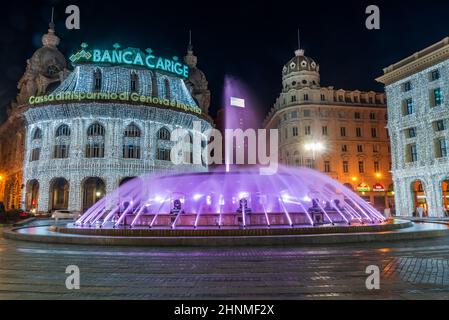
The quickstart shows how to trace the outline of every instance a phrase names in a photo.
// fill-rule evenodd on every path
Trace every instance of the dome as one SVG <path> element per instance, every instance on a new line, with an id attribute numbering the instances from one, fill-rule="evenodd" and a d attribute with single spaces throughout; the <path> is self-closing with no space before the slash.
<path id="1" fill-rule="evenodd" d="M 202 227 L 209 228 L 238 228 L 242 222 L 244 227 L 267 227 L 271 226 L 286 227 L 306 227 L 317 223 L 331 225 L 361 223 L 380 223 L 385 220 L 380 213 L 348 188 L 320 172 L 305 168 L 293 168 L 281 166 L 276 174 L 269 176 L 261 175 L 258 168 L 251 167 L 228 172 L 217 170 L 204 173 L 190 173 L 175 175 L 149 175 L 136 178 L 124 184 L 91 207 L 75 224 L 80 227 L 102 227 L 106 228 L 127 227 L 152 227 L 165 229 Z"/>
<path id="2" fill-rule="evenodd" d="M 38 49 L 33 55 L 30 60 L 31 66 L 34 72 L 41 74 L 51 77 L 57 76 L 59 72 L 64 70 L 67 66 L 65 56 L 55 47 L 45 46 Z"/>
<path id="3" fill-rule="evenodd" d="M 284 65 L 283 70 L 283 75 L 286 75 L 291 73 L 304 71 L 319 72 L 319 65 L 311 58 L 304 55 L 304 50 L 300 49 L 295 51 L 295 57 L 292 58 L 288 63 Z"/>

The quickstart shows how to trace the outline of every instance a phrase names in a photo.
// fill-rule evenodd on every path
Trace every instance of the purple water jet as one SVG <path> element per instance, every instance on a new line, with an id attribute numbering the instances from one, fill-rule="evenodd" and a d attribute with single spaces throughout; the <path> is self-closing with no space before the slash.
<path id="1" fill-rule="evenodd" d="M 269 176 L 260 175 L 258 166 L 239 168 L 230 172 L 225 172 L 218 168 L 206 173 L 190 173 L 174 175 L 153 174 L 133 179 L 102 199 L 89 209 L 76 223 L 76 227 L 182 229 L 205 228 L 209 229 L 234 228 L 307 227 L 321 225 L 338 225 L 383 223 L 385 219 L 379 212 L 349 189 L 338 182 L 319 172 L 305 168 L 293 168 L 280 166 L 277 174 Z"/>

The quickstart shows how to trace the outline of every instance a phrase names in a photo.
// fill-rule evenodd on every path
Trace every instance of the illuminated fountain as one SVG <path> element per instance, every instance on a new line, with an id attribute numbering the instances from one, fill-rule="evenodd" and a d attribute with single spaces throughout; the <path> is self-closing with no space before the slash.
<path id="1" fill-rule="evenodd" d="M 177 175 L 150 175 L 137 178 L 126 183 L 91 207 L 75 224 L 75 228 L 130 229 L 222 229 L 306 228 L 316 226 L 341 226 L 371 224 L 381 224 L 386 220 L 379 212 L 349 189 L 325 175 L 311 169 L 280 167 L 278 173 L 270 176 L 260 175 L 258 168 L 254 167 L 228 172 L 217 170 L 206 173 L 193 173 Z"/>

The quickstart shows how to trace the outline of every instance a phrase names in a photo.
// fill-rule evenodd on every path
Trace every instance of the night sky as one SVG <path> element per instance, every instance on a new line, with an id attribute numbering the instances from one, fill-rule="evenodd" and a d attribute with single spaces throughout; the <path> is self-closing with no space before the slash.
<path id="1" fill-rule="evenodd" d="M 257 105 L 253 106 L 262 116 L 270 109 L 280 92 L 282 66 L 292 57 L 297 46 L 297 28 L 301 29 L 301 43 L 307 54 L 321 65 L 321 86 L 332 86 L 336 88 L 383 91 L 383 87 L 373 79 L 382 74 L 383 68 L 449 35 L 449 1 L 430 0 L 426 1 L 324 1 L 320 0 L 287 2 L 217 1 L 202 2 L 198 1 L 124 1 L 116 3 L 112 1 L 51 1 L 31 2 L 15 0 L 6 5 L 2 3 L 3 16 L 0 22 L 0 39 L 1 43 L 0 62 L 0 105 L 3 113 L 8 103 L 16 94 L 16 85 L 26 67 L 26 61 L 41 44 L 41 35 L 46 32 L 51 13 L 51 6 L 55 7 L 56 32 L 61 39 L 60 50 L 68 57 L 85 40 L 91 47 L 112 48 L 113 43 L 118 42 L 124 47 L 152 48 L 156 54 L 169 57 L 184 56 L 188 42 L 188 30 L 192 28 L 194 51 L 198 58 L 198 65 L 206 74 L 212 94 L 211 112 L 213 116 L 222 105 L 223 80 L 226 75 L 234 76 L 247 85 Z M 381 31 L 372 31 L 365 29 L 365 8 L 370 4 L 379 5 L 381 13 Z M 81 12 L 81 30 L 65 30 L 65 7 L 70 4 L 78 4 Z"/>

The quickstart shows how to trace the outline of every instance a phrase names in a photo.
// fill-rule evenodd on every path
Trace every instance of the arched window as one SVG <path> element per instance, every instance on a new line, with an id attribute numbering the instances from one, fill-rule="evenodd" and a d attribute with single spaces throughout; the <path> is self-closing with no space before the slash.
<path id="1" fill-rule="evenodd" d="M 66 136 L 70 136 L 71 132 L 69 126 L 65 124 L 64 124 L 60 126 L 59 126 L 56 131 L 56 137 Z"/>
<path id="2" fill-rule="evenodd" d="M 40 128 L 36 128 L 33 135 L 33 140 L 42 139 L 42 130 Z"/>
<path id="3" fill-rule="evenodd" d="M 164 128 L 159 129 L 157 133 L 157 139 L 162 140 L 170 140 L 170 132 L 167 128 L 163 127 Z"/>
<path id="4" fill-rule="evenodd" d="M 95 123 L 90 126 L 89 127 L 87 132 L 88 136 L 103 136 L 103 138 L 105 134 L 105 130 L 104 128 L 101 124 L 97 123 Z"/>
<path id="5" fill-rule="evenodd" d="M 68 210 L 69 188 L 69 183 L 66 179 L 62 178 L 54 178 L 50 183 L 49 195 L 50 201 L 50 210 Z"/>
<path id="6" fill-rule="evenodd" d="M 94 91 L 101 91 L 102 87 L 102 74 L 100 70 L 98 69 L 97 68 L 94 72 L 93 77 L 94 75 Z"/>
<path id="7" fill-rule="evenodd" d="M 39 160 L 40 156 L 40 147 L 36 147 L 31 150 L 30 161 L 30 162 L 37 161 Z"/>
<path id="8" fill-rule="evenodd" d="M 126 137 L 140 137 L 141 135 L 141 134 L 140 130 L 138 126 L 134 124 L 129 124 L 125 130 L 124 135 Z"/>
<path id="9" fill-rule="evenodd" d="M 56 131 L 55 138 L 56 139 L 54 148 L 53 157 L 53 158 L 58 159 L 67 158 L 69 157 L 70 141 L 70 134 L 71 134 L 69 126 L 65 124 L 63 124 L 58 127 Z"/>
<path id="10" fill-rule="evenodd" d="M 105 130 L 102 125 L 98 123 L 94 123 L 89 127 L 87 131 L 88 139 L 86 146 L 86 150 L 85 154 L 87 158 L 104 158 L 104 144 Z"/>
<path id="11" fill-rule="evenodd" d="M 124 132 L 123 145 L 123 158 L 128 159 L 140 159 L 140 138 L 141 134 L 140 130 L 138 126 L 132 123 L 132 124 L 128 125 Z"/>
<path id="12" fill-rule="evenodd" d="M 83 208 L 83 213 L 98 201 L 105 196 L 106 192 L 106 188 L 105 184 L 103 180 L 97 177 L 90 177 L 86 179 L 82 182 Z"/>
<path id="13" fill-rule="evenodd" d="M 133 92 L 137 92 L 138 90 L 138 75 L 134 72 L 131 73 L 130 82 L 130 91 Z"/>
<path id="14" fill-rule="evenodd" d="M 26 210 L 34 211 L 37 209 L 38 205 L 39 184 L 39 183 L 37 180 L 29 180 L 26 185 L 25 206 Z"/>
<path id="15" fill-rule="evenodd" d="M 164 98 L 168 99 L 169 101 L 171 96 L 170 83 L 168 79 L 167 79 L 164 80 L 165 97 Z"/>

